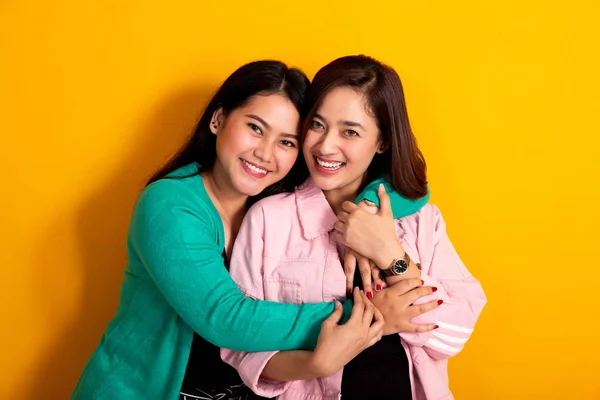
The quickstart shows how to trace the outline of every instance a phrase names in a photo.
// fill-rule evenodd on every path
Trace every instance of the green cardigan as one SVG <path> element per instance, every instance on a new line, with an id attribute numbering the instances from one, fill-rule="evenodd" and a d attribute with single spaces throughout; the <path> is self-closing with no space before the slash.
<path id="1" fill-rule="evenodd" d="M 71 399 L 167 400 L 177 399 L 188 360 L 194 331 L 216 346 L 249 352 L 275 350 L 314 349 L 322 321 L 335 309 L 332 303 L 295 305 L 253 300 L 245 297 L 238 289 L 225 268 L 222 255 L 224 247 L 224 234 L 222 222 L 205 189 L 200 174 L 185 179 L 162 179 L 146 187 L 139 197 L 131 219 L 127 241 L 128 260 L 120 293 L 120 299 L 116 314 L 108 326 L 98 346 L 85 366 Z M 198 164 L 191 164 L 174 172 L 173 176 L 185 176 L 197 172 Z M 346 316 L 351 312 L 352 302 L 346 301 L 344 307 Z M 425 198 L 418 202 L 421 207 L 427 202 Z"/>

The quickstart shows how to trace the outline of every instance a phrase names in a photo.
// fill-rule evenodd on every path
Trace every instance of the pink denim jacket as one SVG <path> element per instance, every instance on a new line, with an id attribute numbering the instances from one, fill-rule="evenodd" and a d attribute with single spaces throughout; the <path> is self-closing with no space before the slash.
<path id="1" fill-rule="evenodd" d="M 330 236 L 336 217 L 321 191 L 310 179 L 293 193 L 273 196 L 259 201 L 248 211 L 237 237 L 232 255 L 230 273 L 242 291 L 249 297 L 295 304 L 339 300 L 345 300 L 345 276 L 335 242 Z M 415 323 L 437 323 L 439 328 L 429 333 L 400 333 L 400 339 L 407 353 L 413 396 L 413 400 L 432 400 L 453 399 L 448 383 L 447 360 L 461 351 L 472 333 L 477 319 L 487 300 L 479 283 L 464 266 L 447 236 L 443 219 L 437 207 L 428 204 L 415 214 L 396 220 L 396 233 L 411 259 L 421 264 L 424 285 L 437 286 L 438 292 L 420 299 L 419 303 L 439 299 L 445 301 L 440 307 L 414 319 Z M 331 400 L 340 398 L 342 370 L 331 377 L 289 382 L 276 382 L 261 378 L 261 373 L 268 361 L 276 352 L 245 353 L 221 349 L 222 359 L 237 369 L 244 382 L 256 393 L 265 397 L 279 396 L 280 400 Z"/>

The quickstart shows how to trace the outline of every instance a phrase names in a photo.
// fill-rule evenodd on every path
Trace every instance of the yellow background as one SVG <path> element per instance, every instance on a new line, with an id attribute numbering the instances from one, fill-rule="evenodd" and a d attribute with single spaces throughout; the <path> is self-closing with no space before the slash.
<path id="1" fill-rule="evenodd" d="M 450 363 L 451 386 L 458 399 L 600 399 L 598 306 L 600 197 L 600 57 L 599 11 L 593 1 L 316 1 L 32 1 L 0 0 L 0 122 L 1 142 L 0 250 L 2 312 L 0 399 L 66 399 L 115 308 L 125 260 L 125 236 L 131 209 L 145 179 L 183 142 L 212 91 L 235 67 L 254 59 L 277 58 L 301 67 L 312 77 L 319 67 L 340 55 L 368 53 L 396 67 L 404 82 L 412 123 L 428 162 L 433 201 L 443 210 L 451 237 L 466 264 L 482 283 L 490 300 L 465 351 Z"/>

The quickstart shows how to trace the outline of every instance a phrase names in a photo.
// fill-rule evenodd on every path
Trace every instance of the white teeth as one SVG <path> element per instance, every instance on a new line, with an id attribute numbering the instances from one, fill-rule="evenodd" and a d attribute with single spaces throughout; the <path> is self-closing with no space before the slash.
<path id="1" fill-rule="evenodd" d="M 324 168 L 334 170 L 339 168 L 345 163 L 341 162 L 325 162 L 321 160 L 317 157 L 315 157 L 319 166 Z"/>
<path id="2" fill-rule="evenodd" d="M 268 171 L 257 167 L 251 164 L 244 160 L 241 161 L 251 170 L 256 173 L 261 174 L 267 174 Z"/>

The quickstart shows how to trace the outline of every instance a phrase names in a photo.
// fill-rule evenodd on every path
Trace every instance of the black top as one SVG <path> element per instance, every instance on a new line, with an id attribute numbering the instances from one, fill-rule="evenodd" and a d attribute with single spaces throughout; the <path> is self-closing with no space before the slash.
<path id="1" fill-rule="evenodd" d="M 342 400 L 366 400 L 370 399 L 385 400 L 395 400 L 412 399 L 408 359 L 405 351 L 397 334 L 385 336 L 377 343 L 361 353 L 344 367 L 342 381 Z M 357 268 L 353 285 L 362 288 L 362 282 Z"/>

